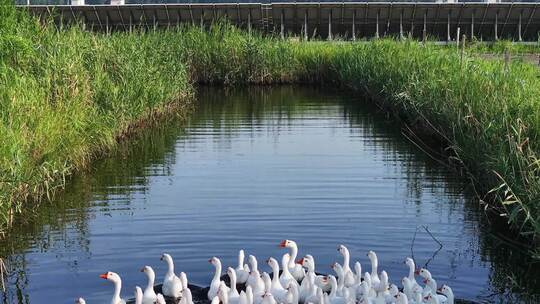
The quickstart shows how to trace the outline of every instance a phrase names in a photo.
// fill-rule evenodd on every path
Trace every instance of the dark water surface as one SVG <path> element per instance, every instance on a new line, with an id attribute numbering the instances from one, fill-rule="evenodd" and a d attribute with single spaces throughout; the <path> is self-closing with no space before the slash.
<path id="1" fill-rule="evenodd" d="M 194 112 L 187 124 L 173 121 L 144 134 L 96 164 L 92 171 L 76 177 L 65 192 L 54 203 L 43 206 L 17 223 L 11 235 L 0 243 L 10 268 L 6 292 L 2 294 L 5 303 L 71 303 L 75 297 L 84 296 L 89 303 L 109 303 L 113 285 L 98 278 L 99 274 L 108 270 L 118 272 L 124 280 L 123 297 L 132 297 L 134 285 L 146 285 L 145 276 L 138 271 L 144 264 L 153 266 L 160 282 L 166 267 L 159 259 L 162 252 L 169 252 L 175 259 L 177 271 L 185 271 L 193 284 L 209 285 L 213 267 L 206 261 L 213 255 L 221 257 L 224 265 L 236 264 L 237 249 L 242 248 L 259 258 L 261 265 L 268 256 L 280 256 L 283 252 L 277 245 L 282 238 L 296 239 L 300 246 L 300 254 L 312 253 L 316 258 L 319 272 L 330 272 L 329 265 L 340 258 L 336 249 L 339 244 L 348 245 L 354 261 L 358 259 L 366 270 L 370 270 L 366 253 L 370 248 L 379 254 L 380 267 L 389 273 L 391 281 L 398 282 L 407 272 L 402 260 L 411 254 L 411 245 L 417 226 L 424 225 L 443 244 L 442 249 L 424 229 L 418 230 L 413 247 L 414 257 L 419 265 L 426 263 L 440 284 L 446 283 L 453 287 L 456 297 L 484 301 L 517 299 L 524 290 L 539 294 L 540 265 L 532 263 L 518 248 L 503 244 L 486 222 L 474 199 L 466 195 L 468 183 L 427 157 L 401 135 L 400 126 L 390 122 L 361 99 L 326 90 L 296 87 L 246 88 L 238 90 L 202 89 Z"/>

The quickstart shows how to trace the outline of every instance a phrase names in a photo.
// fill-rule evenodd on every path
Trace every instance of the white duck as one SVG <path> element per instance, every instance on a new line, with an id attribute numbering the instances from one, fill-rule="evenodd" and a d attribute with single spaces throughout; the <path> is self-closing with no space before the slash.
<path id="1" fill-rule="evenodd" d="M 330 275 L 329 274 L 328 279 L 330 281 L 331 287 L 331 291 L 328 297 L 329 303 L 330 304 L 346 304 L 347 302 L 346 298 L 341 296 L 338 296 L 337 292 L 338 288 L 337 281 L 335 277 L 335 276 Z"/>
<path id="2" fill-rule="evenodd" d="M 298 253 L 298 248 L 296 242 L 295 242 L 291 240 L 284 240 L 280 242 L 280 247 L 285 248 L 290 248 L 290 259 L 288 265 L 289 270 L 291 274 L 295 279 L 295 280 L 300 281 L 304 278 L 305 274 L 304 270 L 301 265 L 299 265 L 295 263 Z"/>
<path id="3" fill-rule="evenodd" d="M 142 289 L 138 286 L 135 287 L 135 293 L 134 291 L 135 297 L 135 304 L 142 304 L 143 298 L 143 293 Z"/>
<path id="4" fill-rule="evenodd" d="M 216 257 L 212 257 L 212 258 L 208 260 L 215 268 L 215 272 L 212 281 L 211 281 L 209 290 L 207 294 L 209 300 L 214 298 L 217 294 L 220 286 L 221 281 L 222 265 L 220 259 Z"/>
<path id="5" fill-rule="evenodd" d="M 272 271 L 271 289 L 270 291 L 274 296 L 276 300 L 280 302 L 284 300 L 287 291 L 286 290 L 282 285 L 279 278 L 279 265 L 277 261 L 273 258 L 272 257 L 267 260 L 267 264 L 271 267 Z"/>
<path id="6" fill-rule="evenodd" d="M 108 273 L 101 274 L 100 277 L 101 278 L 105 279 L 114 283 L 114 292 L 113 296 L 111 300 L 111 304 L 126 304 L 125 300 L 121 299 L 120 295 L 122 286 L 122 281 L 120 277 L 117 273 L 111 272 L 106 272 Z"/>
<path id="7" fill-rule="evenodd" d="M 144 266 L 140 271 L 145 273 L 148 279 L 147 287 L 145 289 L 143 295 L 142 303 L 145 304 L 154 304 L 157 298 L 157 296 L 154 290 L 155 274 L 153 270 L 150 266 Z"/>
<path id="8" fill-rule="evenodd" d="M 350 287 L 354 285 L 356 281 L 353 273 L 350 267 L 350 255 L 349 251 L 347 247 L 343 245 L 340 245 L 337 249 L 338 252 L 343 256 L 344 260 L 342 267 L 343 269 L 343 277 L 344 275 L 343 282 L 345 287 Z"/>
<path id="9" fill-rule="evenodd" d="M 454 304 L 454 295 L 452 290 L 449 286 L 445 285 L 442 285 L 438 292 L 442 293 L 447 298 L 446 303 L 447 304 Z"/>
<path id="10" fill-rule="evenodd" d="M 298 286 L 298 283 L 294 277 L 290 272 L 288 267 L 290 259 L 290 255 L 287 253 L 283 255 L 282 260 L 282 272 L 280 277 L 280 281 L 283 287 L 284 286 L 288 286 L 290 282 L 295 282 Z"/>
<path id="11" fill-rule="evenodd" d="M 238 264 L 236 268 L 235 268 L 237 280 L 237 283 L 241 284 L 245 284 L 249 275 L 250 267 L 246 264 L 244 264 L 244 260 L 245 256 L 244 254 L 244 250 L 240 250 L 238 256 Z"/>
<path id="12" fill-rule="evenodd" d="M 175 275 L 174 270 L 174 263 L 172 258 L 169 254 L 165 253 L 161 255 L 161 260 L 166 262 L 168 266 L 168 269 L 165 275 L 162 287 L 162 291 L 163 295 L 168 297 L 177 298 L 181 296 L 182 286 L 180 279 Z"/>
<path id="13" fill-rule="evenodd" d="M 323 292 L 329 292 L 331 287 L 330 283 L 327 281 L 325 276 L 315 274 L 315 262 L 314 258 L 310 255 L 306 255 L 301 259 L 296 262 L 298 263 L 307 269 L 307 272 L 312 272 L 315 277 L 315 285 L 320 288 L 321 288 Z"/>
<path id="14" fill-rule="evenodd" d="M 372 287 L 378 286 L 380 283 L 380 278 L 379 278 L 377 270 L 378 266 L 378 259 L 376 253 L 373 251 L 369 251 L 367 255 L 369 257 L 371 264 L 371 271 L 370 275 L 371 279 L 371 283 Z"/>

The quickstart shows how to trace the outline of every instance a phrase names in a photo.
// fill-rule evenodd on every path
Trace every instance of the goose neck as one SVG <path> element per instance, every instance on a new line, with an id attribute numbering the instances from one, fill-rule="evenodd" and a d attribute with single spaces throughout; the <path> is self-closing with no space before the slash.
<path id="1" fill-rule="evenodd" d="M 166 262 L 168 266 L 168 269 L 166 275 L 168 277 L 170 277 L 174 275 L 174 264 L 172 260 L 170 259 L 166 259 Z"/>
<path id="2" fill-rule="evenodd" d="M 242 250 L 239 251 L 238 260 L 238 267 L 239 269 L 243 269 L 244 265 L 244 251 Z"/>
<path id="3" fill-rule="evenodd" d="M 146 290 L 151 291 L 149 290 L 153 291 L 155 279 L 155 273 L 151 270 L 147 270 L 148 282 L 146 289 Z"/>
<path id="4" fill-rule="evenodd" d="M 116 303 L 120 302 L 121 299 L 120 296 L 121 291 L 122 283 L 120 279 L 116 280 L 115 279 L 114 284 L 115 288 L 113 297 L 112 302 L 112 303 Z"/>
<path id="5" fill-rule="evenodd" d="M 295 243 L 293 243 L 290 248 L 291 248 L 291 252 L 289 261 L 288 262 L 288 267 L 293 268 L 295 265 L 296 258 L 298 253 L 298 249 Z"/>
<path id="6" fill-rule="evenodd" d="M 220 261 L 218 260 L 216 260 L 215 267 L 215 273 L 213 279 L 215 281 L 219 281 L 221 276 L 222 267 Z"/>

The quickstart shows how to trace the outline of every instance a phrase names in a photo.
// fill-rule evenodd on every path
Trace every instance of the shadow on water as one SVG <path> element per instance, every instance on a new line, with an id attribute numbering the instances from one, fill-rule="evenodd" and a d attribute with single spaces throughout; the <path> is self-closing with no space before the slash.
<path id="1" fill-rule="evenodd" d="M 44 205 L 18 219 L 8 237 L 0 242 L 0 256 L 5 258 L 10 272 L 7 278 L 6 292 L 2 293 L 3 303 L 41 303 L 46 294 L 61 294 L 65 304 L 71 302 L 67 295 L 79 296 L 77 290 L 61 291 L 63 286 L 75 287 L 64 281 L 54 281 L 54 277 L 75 280 L 80 277 L 64 272 L 83 273 L 86 268 L 80 269 L 80 263 L 102 265 L 93 245 L 103 233 L 117 233 L 97 231 L 102 218 L 122 216 L 129 217 L 147 210 L 134 202 L 150 200 L 154 177 L 164 177 L 172 184 L 184 154 L 199 149 L 197 132 L 204 126 L 214 144 L 209 147 L 219 150 L 231 150 L 240 138 L 252 143 L 263 137 L 273 137 L 277 145 L 282 134 L 294 131 L 298 123 L 336 114 L 340 116 L 351 138 L 361 138 L 364 145 L 371 147 L 373 155 L 382 158 L 389 170 L 407 176 L 404 180 L 406 193 L 402 196 L 408 211 L 419 215 L 425 212 L 425 192 L 433 193 L 434 197 L 442 197 L 447 201 L 433 203 L 434 213 L 461 220 L 450 221 L 449 225 L 463 225 L 463 237 L 445 241 L 442 251 L 447 259 L 438 263 L 450 263 L 448 281 L 464 278 L 458 266 L 465 261 L 470 261 L 473 272 L 464 284 L 477 284 L 477 294 L 465 294 L 466 298 L 490 302 L 535 302 L 540 296 L 540 266 L 518 247 L 503 241 L 505 227 L 490 225 L 477 202 L 468 192 L 467 182 L 421 153 L 402 136 L 400 126 L 388 120 L 371 105 L 359 98 L 326 89 L 284 86 L 280 87 L 253 87 L 238 89 L 201 88 L 198 97 L 199 102 L 187 124 L 173 120 L 147 131 L 128 143 L 122 145 L 108 157 L 96 163 L 91 170 L 74 176 L 66 189 L 52 203 Z M 417 246 L 428 246 L 426 250 L 413 248 L 415 256 L 419 250 L 417 261 L 422 266 L 438 248 L 426 235 Z M 399 256 L 392 257 L 393 262 L 401 262 L 404 256 L 412 254 L 410 246 L 404 246 Z M 403 244 L 411 244 L 413 235 L 409 229 L 402 232 Z M 126 237 L 126 257 L 130 252 L 130 239 Z M 110 289 L 94 284 L 106 294 Z M 55 265 L 42 267 L 43 262 Z M 332 128 L 336 122 L 332 121 L 328 125 Z M 202 272 L 209 272 L 204 264 Z M 132 294 L 130 288 L 123 294 Z"/>

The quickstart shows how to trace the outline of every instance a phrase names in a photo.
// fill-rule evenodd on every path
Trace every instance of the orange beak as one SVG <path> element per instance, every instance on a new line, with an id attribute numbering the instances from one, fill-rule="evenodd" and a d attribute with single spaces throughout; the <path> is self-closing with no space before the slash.
<path id="1" fill-rule="evenodd" d="M 419 275 L 420 271 L 419 269 L 416 269 L 414 273 L 416 274 L 414 275 Z"/>
<path id="2" fill-rule="evenodd" d="M 212 263 L 212 259 L 209 259 L 208 262 L 211 263 Z"/>
<path id="3" fill-rule="evenodd" d="M 103 279 L 107 279 L 108 278 L 108 274 L 106 273 L 102 274 L 100 274 L 99 277 Z"/>
<path id="4" fill-rule="evenodd" d="M 298 264 L 303 265 L 303 263 L 304 259 L 302 258 L 303 259 L 299 259 L 295 262 Z"/>
<path id="5" fill-rule="evenodd" d="M 280 242 L 279 247 L 283 248 L 286 247 L 286 240 L 284 240 Z"/>

